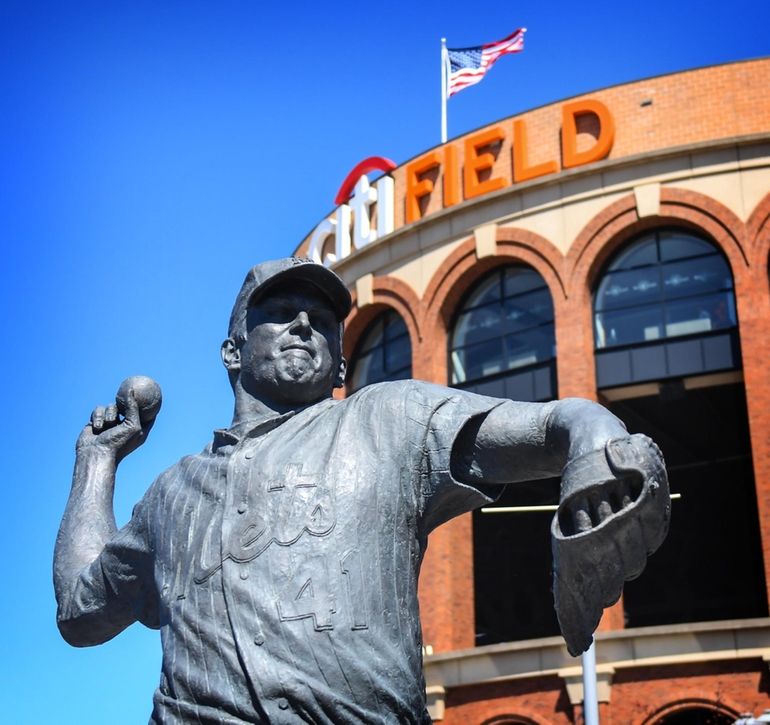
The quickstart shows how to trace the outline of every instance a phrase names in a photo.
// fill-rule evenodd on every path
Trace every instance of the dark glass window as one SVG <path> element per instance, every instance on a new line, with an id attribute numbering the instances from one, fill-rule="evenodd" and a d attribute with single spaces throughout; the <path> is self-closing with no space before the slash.
<path id="1" fill-rule="evenodd" d="M 693 375 L 740 368 L 736 312 L 732 276 L 725 258 L 711 243 L 680 230 L 661 230 L 645 234 L 618 253 L 606 267 L 594 295 L 594 325 L 598 387 L 603 388 L 687 375 Z"/>
<path id="2" fill-rule="evenodd" d="M 677 231 L 656 231 L 643 237 L 618 254 L 608 266 L 597 288 L 594 301 L 595 347 L 602 349 L 730 328 L 737 325 L 731 272 L 725 259 L 714 246 L 685 232 Z"/>
<path id="3" fill-rule="evenodd" d="M 412 359 L 411 344 L 405 321 L 394 311 L 388 311 L 378 316 L 366 330 L 353 356 L 352 369 L 349 380 L 349 389 L 351 393 L 365 386 L 378 382 L 410 378 L 412 374 Z"/>
<path id="4" fill-rule="evenodd" d="M 673 502 L 669 534 L 659 550 L 651 556 L 642 577 L 624 584 L 624 605 L 628 627 L 767 616 L 767 607 L 760 535 L 744 386 L 739 382 L 703 387 L 678 381 L 665 383 L 658 395 L 603 402 L 627 425 L 630 432 L 642 432 L 654 438 L 663 451 L 672 492 L 682 496 Z"/>
<path id="5" fill-rule="evenodd" d="M 541 276 L 534 270 L 521 266 L 510 266 L 492 272 L 473 289 L 462 305 L 453 327 L 450 343 L 450 381 L 452 385 L 484 394 L 527 400 L 545 400 L 555 396 L 555 352 L 553 306 L 549 290 Z"/>
<path id="6" fill-rule="evenodd" d="M 666 715 L 655 721 L 655 725 L 733 725 L 735 718 L 715 710 L 703 707 L 692 707 L 685 710 L 681 710 Z"/>
<path id="7" fill-rule="evenodd" d="M 545 401 L 556 397 L 555 351 L 553 305 L 549 290 L 538 272 L 523 266 L 510 266 L 493 271 L 473 288 L 461 306 L 451 333 L 449 351 L 450 382 L 453 386 L 481 394 L 527 401 Z M 548 513 L 537 512 L 515 513 L 507 512 L 487 513 L 473 511 L 474 579 L 476 644 L 481 645 L 553 635 L 559 632 L 550 589 L 551 555 Z M 558 502 L 559 480 L 550 479 L 531 483 L 521 483 L 507 487 L 492 508 L 552 504 Z"/>

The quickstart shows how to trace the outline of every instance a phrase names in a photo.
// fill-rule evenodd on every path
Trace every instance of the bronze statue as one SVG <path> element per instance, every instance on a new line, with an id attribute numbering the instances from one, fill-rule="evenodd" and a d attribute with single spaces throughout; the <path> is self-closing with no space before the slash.
<path id="1" fill-rule="evenodd" d="M 251 269 L 236 300 L 221 353 L 235 396 L 234 421 L 198 454 L 187 457 L 159 476 L 135 508 L 129 524 L 117 531 L 111 505 L 117 464 L 146 440 L 160 404 L 160 393 L 147 378 L 130 381 L 119 397 L 122 406 L 97 407 L 78 440 L 72 490 L 57 539 L 54 573 L 60 631 L 71 645 L 86 646 L 105 642 L 136 621 L 161 630 L 164 664 L 150 722 L 315 723 L 430 722 L 425 703 L 416 580 L 430 531 L 450 518 L 494 500 L 503 484 L 563 474 L 561 504 L 552 526 L 555 560 L 554 591 L 558 616 L 569 649 L 574 655 L 587 648 L 603 608 L 619 598 L 623 581 L 638 575 L 666 534 L 670 508 L 666 474 L 659 450 L 647 437 L 629 436 L 620 420 L 588 400 L 570 399 L 541 404 L 494 399 L 416 381 L 380 382 L 337 402 L 331 392 L 343 384 L 342 323 L 351 308 L 350 294 L 337 276 L 323 266 L 294 258 L 262 263 Z"/>

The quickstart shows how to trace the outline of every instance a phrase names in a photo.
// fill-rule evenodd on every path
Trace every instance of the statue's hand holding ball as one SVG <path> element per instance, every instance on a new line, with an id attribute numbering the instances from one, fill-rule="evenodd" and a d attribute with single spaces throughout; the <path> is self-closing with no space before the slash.
<path id="1" fill-rule="evenodd" d="M 159 384 L 150 377 L 138 375 L 127 378 L 121 383 L 116 395 L 116 401 L 118 412 L 125 417 L 127 410 L 129 391 L 133 390 L 134 397 L 136 401 L 141 422 L 145 423 L 154 420 L 160 409 L 162 402 L 162 396 Z"/>
<path id="2" fill-rule="evenodd" d="M 76 449 L 82 451 L 87 448 L 92 448 L 113 456 L 119 461 L 143 443 L 153 425 L 162 403 L 162 395 L 160 387 L 156 381 L 146 376 L 131 376 L 122 382 L 117 392 L 115 403 L 105 406 L 97 406 L 92 412 L 90 422 L 86 425 L 77 442 Z"/>

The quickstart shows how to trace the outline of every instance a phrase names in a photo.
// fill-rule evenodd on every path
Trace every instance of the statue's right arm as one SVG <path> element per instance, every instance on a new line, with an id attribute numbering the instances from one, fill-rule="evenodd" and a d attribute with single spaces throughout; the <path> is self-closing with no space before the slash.
<path id="1" fill-rule="evenodd" d="M 124 457 L 144 442 L 153 422 L 142 423 L 132 390 L 128 395 L 125 416 L 121 421 L 114 405 L 96 408 L 89 423 L 78 438 L 72 487 L 57 537 L 54 556 L 54 585 L 57 602 L 57 622 L 63 638 L 72 645 L 83 646 L 98 644 L 112 638 L 136 619 L 134 603 L 122 600 L 104 569 L 103 559 L 115 556 L 108 548 L 118 533 L 113 510 L 113 496 L 117 466 Z"/>

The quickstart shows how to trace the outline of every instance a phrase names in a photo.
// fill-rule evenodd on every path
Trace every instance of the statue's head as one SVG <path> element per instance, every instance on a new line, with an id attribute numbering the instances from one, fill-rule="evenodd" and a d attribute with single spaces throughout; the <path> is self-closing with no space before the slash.
<path id="1" fill-rule="evenodd" d="M 249 271 L 238 295 L 230 318 L 228 337 L 222 345 L 222 358 L 236 394 L 241 390 L 246 394 L 263 401 L 284 405 L 308 404 L 330 396 L 333 388 L 343 386 L 346 364 L 342 352 L 342 324 L 351 307 L 350 293 L 338 276 L 323 266 L 304 259 L 289 258 L 260 263 Z"/>

